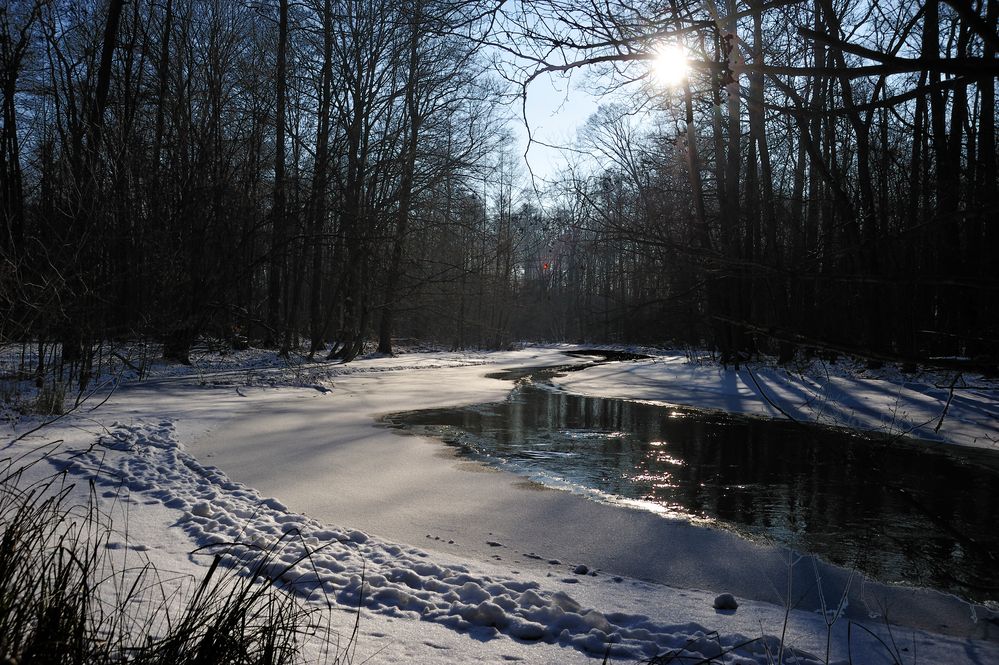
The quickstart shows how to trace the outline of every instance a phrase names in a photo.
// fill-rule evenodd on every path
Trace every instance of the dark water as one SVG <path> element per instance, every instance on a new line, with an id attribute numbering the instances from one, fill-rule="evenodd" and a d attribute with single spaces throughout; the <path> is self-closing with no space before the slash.
<path id="1" fill-rule="evenodd" d="M 524 380 L 503 403 L 405 413 L 390 417 L 394 423 L 438 436 L 467 456 L 526 475 L 546 484 L 564 487 L 607 501 L 633 500 L 650 509 L 719 522 L 746 536 L 779 543 L 861 571 L 878 580 L 933 587 L 996 606 L 999 595 L 999 455 L 912 442 L 886 441 L 826 428 L 808 427 L 788 422 L 729 416 L 618 400 L 573 396 Z M 540 373 L 523 369 L 508 378 Z"/>

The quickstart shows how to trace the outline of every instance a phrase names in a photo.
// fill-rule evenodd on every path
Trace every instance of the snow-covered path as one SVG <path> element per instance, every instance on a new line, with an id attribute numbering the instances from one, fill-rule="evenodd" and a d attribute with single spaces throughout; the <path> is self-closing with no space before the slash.
<path id="1" fill-rule="evenodd" d="M 686 644 L 689 636 L 717 629 L 729 645 L 742 635 L 781 634 L 785 614 L 779 600 L 786 594 L 787 553 L 749 543 L 721 530 L 695 527 L 636 510 L 597 504 L 570 494 L 527 486 L 518 478 L 453 459 L 442 444 L 404 435 L 380 425 L 378 415 L 409 409 L 502 399 L 511 384 L 483 376 L 500 369 L 567 362 L 556 349 L 473 355 L 444 354 L 363 360 L 325 373 L 313 388 L 246 386 L 237 373 L 184 379 L 155 380 L 122 388 L 97 416 L 110 429 L 107 451 L 77 466 L 85 474 L 100 465 L 119 474 L 137 498 L 132 519 L 140 521 L 144 504 L 169 508 L 178 515 L 170 530 L 183 529 L 195 546 L 221 540 L 272 541 L 294 526 L 310 546 L 323 548 L 316 571 L 301 570 L 316 591 L 325 590 L 349 604 L 359 591 L 361 563 L 367 566 L 370 612 L 365 611 L 361 647 L 378 662 L 507 662 L 572 662 L 603 653 L 606 643 L 617 643 L 617 655 L 647 655 Z M 883 603 L 918 662 L 999 663 L 996 625 L 957 600 L 934 592 L 886 588 L 853 582 L 847 615 L 878 629 Z M 816 572 L 807 558 L 794 566 L 788 641 L 815 654 L 824 651 L 825 624 L 817 609 Z M 818 570 L 828 603 L 835 604 L 849 574 L 821 565 Z M 716 592 L 736 593 L 742 603 L 737 612 L 718 612 L 710 606 Z M 835 653 L 845 658 L 846 619 L 834 624 Z M 855 642 L 867 663 L 885 660 L 879 650 Z M 692 645 L 708 656 L 714 641 L 703 638 Z M 580 564 L 597 571 L 596 577 L 583 573 Z M 757 651 L 754 662 L 765 662 L 766 654 Z"/>

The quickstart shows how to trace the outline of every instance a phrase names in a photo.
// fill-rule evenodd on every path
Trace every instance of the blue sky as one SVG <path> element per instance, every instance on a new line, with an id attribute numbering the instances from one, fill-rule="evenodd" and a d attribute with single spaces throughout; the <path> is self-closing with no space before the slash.
<path id="1" fill-rule="evenodd" d="M 529 86 L 526 109 L 528 123 L 535 140 L 554 145 L 572 147 L 575 142 L 576 131 L 598 108 L 598 98 L 587 91 L 585 77 L 578 76 L 571 78 L 541 76 Z M 535 143 L 531 147 L 527 157 L 536 178 L 543 179 L 551 177 L 566 163 L 562 151 Z M 513 129 L 518 140 L 518 154 L 522 155 L 527 145 L 527 134 L 519 105 L 516 109 L 517 117 Z"/>

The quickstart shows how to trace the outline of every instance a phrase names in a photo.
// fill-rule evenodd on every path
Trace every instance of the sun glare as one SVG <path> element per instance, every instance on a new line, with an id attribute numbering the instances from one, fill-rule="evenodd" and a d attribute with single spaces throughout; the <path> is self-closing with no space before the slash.
<path id="1" fill-rule="evenodd" d="M 678 85 L 686 79 L 689 69 L 688 59 L 686 49 L 676 43 L 660 47 L 657 51 L 653 66 L 653 70 L 657 80 L 667 85 L 674 86 Z"/>

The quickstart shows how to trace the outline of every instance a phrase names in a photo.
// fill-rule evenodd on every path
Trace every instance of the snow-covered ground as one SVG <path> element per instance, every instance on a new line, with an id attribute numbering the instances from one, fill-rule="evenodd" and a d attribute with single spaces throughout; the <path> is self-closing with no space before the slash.
<path id="1" fill-rule="evenodd" d="M 999 663 L 999 627 L 989 611 L 932 591 L 883 587 L 813 559 L 742 540 L 731 533 L 539 488 L 516 477 L 455 459 L 444 445 L 387 429 L 378 417 L 401 410 L 500 400 L 512 384 L 484 376 L 500 369 L 570 362 L 557 347 L 493 353 L 417 353 L 359 360 L 348 365 L 268 362 L 257 352 L 191 370 L 162 369 L 145 381 L 125 384 L 95 411 L 84 409 L 0 451 L 6 457 L 59 438 L 65 451 L 98 447 L 79 455 L 54 458 L 78 477 L 97 478 L 100 495 L 128 517 L 119 546 L 167 571 L 198 573 L 210 560 L 192 551 L 206 545 L 231 543 L 226 560 L 237 568 L 263 548 L 282 543 L 272 572 L 313 602 L 335 601 L 342 609 L 343 632 L 350 633 L 353 607 L 363 605 L 354 662 L 585 662 L 605 655 L 634 660 L 681 649 L 707 658 L 763 635 L 785 635 L 787 643 L 810 654 L 786 662 L 824 662 L 828 616 L 835 662 L 892 663 L 892 656 L 863 630 L 847 628 L 855 620 L 896 646 L 900 662 Z M 901 432 L 924 421 L 932 434 L 951 390 L 841 374 L 794 373 L 761 368 L 739 373 L 664 355 L 643 362 L 605 364 L 556 380 L 565 390 L 763 414 L 783 411 L 795 417 Z M 956 389 L 937 437 L 968 445 L 995 445 L 997 398 L 994 388 Z M 776 658 L 759 639 L 719 661 L 763 664 Z M 738 610 L 715 610 L 712 601 L 723 591 L 738 597 Z M 36 422 L 26 418 L 4 438 L 13 439 Z M 840 617 L 834 610 L 845 592 L 847 600 Z"/>
<path id="2" fill-rule="evenodd" d="M 745 364 L 738 370 L 711 361 L 655 351 L 649 359 L 623 363 L 613 363 L 556 379 L 556 384 L 573 393 L 689 406 L 875 431 L 891 436 L 903 436 L 999 450 L 999 383 L 976 375 L 952 371 L 926 371 L 905 375 L 892 366 L 868 371 L 860 363 L 847 360 L 831 363 L 815 360 L 796 368 L 759 363 Z"/>

